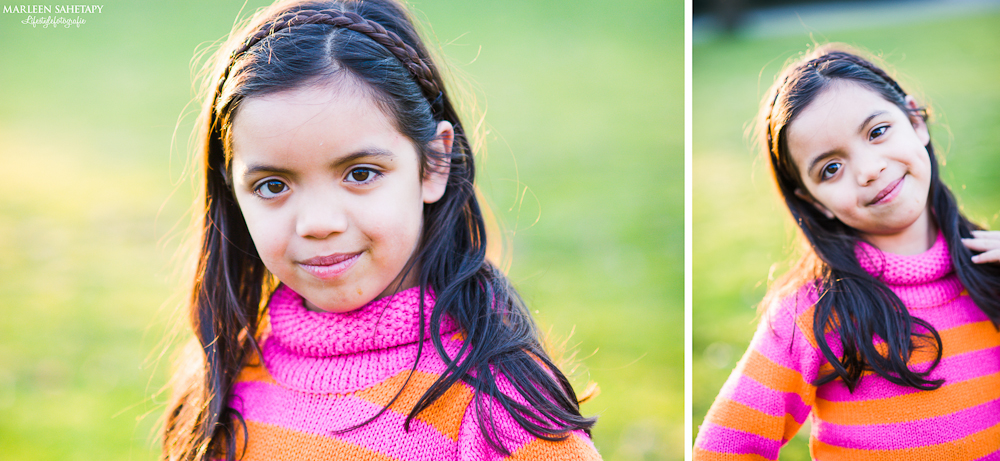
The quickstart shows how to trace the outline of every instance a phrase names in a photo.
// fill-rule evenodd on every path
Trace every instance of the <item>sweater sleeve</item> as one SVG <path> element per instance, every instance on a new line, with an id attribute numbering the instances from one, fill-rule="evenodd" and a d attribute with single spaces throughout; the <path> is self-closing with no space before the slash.
<path id="1" fill-rule="evenodd" d="M 810 413 L 816 394 L 816 387 L 812 384 L 825 360 L 817 347 L 812 330 L 814 295 L 802 291 L 782 301 L 778 308 L 771 311 L 762 319 L 748 349 L 726 382 L 707 414 L 695 442 L 694 460 L 777 460 L 780 448 L 794 436 Z"/>
<path id="2" fill-rule="evenodd" d="M 480 428 L 480 420 L 482 416 L 474 398 L 469 404 L 462 420 L 458 438 L 459 450 L 459 459 L 463 461 L 494 461 L 498 460 L 523 461 L 533 460 L 556 461 L 588 461 L 601 459 L 589 436 L 582 431 L 575 431 L 567 434 L 567 438 L 561 441 L 550 441 L 536 438 L 517 424 L 516 420 L 493 398 L 483 400 L 483 407 L 491 413 L 496 427 L 505 448 L 511 452 L 511 456 L 507 457 L 492 448 Z M 498 376 L 498 385 L 504 394 L 523 401 L 505 378 Z"/>

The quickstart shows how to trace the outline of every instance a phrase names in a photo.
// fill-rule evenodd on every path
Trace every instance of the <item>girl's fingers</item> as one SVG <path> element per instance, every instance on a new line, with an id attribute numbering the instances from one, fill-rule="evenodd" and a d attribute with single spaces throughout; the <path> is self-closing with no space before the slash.
<path id="1" fill-rule="evenodd" d="M 988 263 L 1000 263 L 1000 231 L 972 231 L 973 238 L 969 239 L 962 239 L 963 244 L 972 251 L 981 252 L 981 253 L 973 256 L 972 261 L 977 264 Z"/>
<path id="2" fill-rule="evenodd" d="M 1000 231 L 981 231 L 977 230 L 975 231 L 971 231 L 971 233 L 975 239 L 980 239 L 995 240 L 1000 241 Z"/>
<path id="3" fill-rule="evenodd" d="M 1000 248 L 995 250 L 987 251 L 973 256 L 972 259 L 973 262 L 978 264 L 987 263 L 1000 263 Z"/>
<path id="4" fill-rule="evenodd" d="M 962 243 L 968 248 L 973 251 L 977 251 L 984 252 L 1000 248 L 1000 239 L 994 240 L 995 239 L 977 238 L 973 238 L 969 239 L 962 239 Z"/>

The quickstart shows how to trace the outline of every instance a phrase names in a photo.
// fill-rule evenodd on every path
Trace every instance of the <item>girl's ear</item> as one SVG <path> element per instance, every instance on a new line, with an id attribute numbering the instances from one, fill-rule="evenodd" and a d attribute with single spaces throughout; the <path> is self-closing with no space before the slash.
<path id="1" fill-rule="evenodd" d="M 446 156 L 444 160 L 431 158 L 426 166 L 422 180 L 422 197 L 424 203 L 434 203 L 442 197 L 445 191 L 450 171 L 450 164 L 447 160 L 447 156 L 451 153 L 454 139 L 454 129 L 451 123 L 447 121 L 438 122 L 435 139 L 428 143 L 427 149 Z"/>
<path id="2" fill-rule="evenodd" d="M 924 116 L 926 114 L 918 105 L 913 97 L 908 95 L 904 100 L 907 108 L 911 110 L 909 117 L 915 131 L 921 143 L 926 146 L 930 141 L 928 128 Z"/>
<path id="3" fill-rule="evenodd" d="M 809 203 L 813 206 L 825 216 L 829 219 L 834 219 L 835 215 L 828 209 L 820 203 L 812 198 L 808 193 L 804 192 L 800 187 L 795 190 L 795 195 L 801 199 Z"/>

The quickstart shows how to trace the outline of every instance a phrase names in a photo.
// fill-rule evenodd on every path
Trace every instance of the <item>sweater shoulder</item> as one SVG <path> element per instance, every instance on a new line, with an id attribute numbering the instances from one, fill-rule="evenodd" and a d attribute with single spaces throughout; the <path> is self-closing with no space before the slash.
<path id="1" fill-rule="evenodd" d="M 760 319 L 755 342 L 761 339 L 760 335 L 787 344 L 806 342 L 811 347 L 818 348 L 813 326 L 815 314 L 815 306 L 820 296 L 818 289 L 815 284 L 809 283 L 796 289 L 789 294 L 779 298 L 766 307 Z"/>

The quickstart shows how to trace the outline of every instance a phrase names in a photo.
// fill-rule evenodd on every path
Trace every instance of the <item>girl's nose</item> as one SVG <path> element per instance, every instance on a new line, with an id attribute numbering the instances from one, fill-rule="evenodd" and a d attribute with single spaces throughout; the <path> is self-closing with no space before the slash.
<path id="1" fill-rule="evenodd" d="M 343 208 L 334 200 L 318 198 L 311 198 L 303 202 L 298 210 L 296 221 L 296 233 L 301 237 L 308 238 L 323 239 L 335 234 L 342 233 L 347 230 L 349 222 Z"/>
<path id="2" fill-rule="evenodd" d="M 856 163 L 857 165 L 857 175 L 859 185 L 864 186 L 869 184 L 878 179 L 887 166 L 887 162 L 880 156 L 873 156 Z"/>

